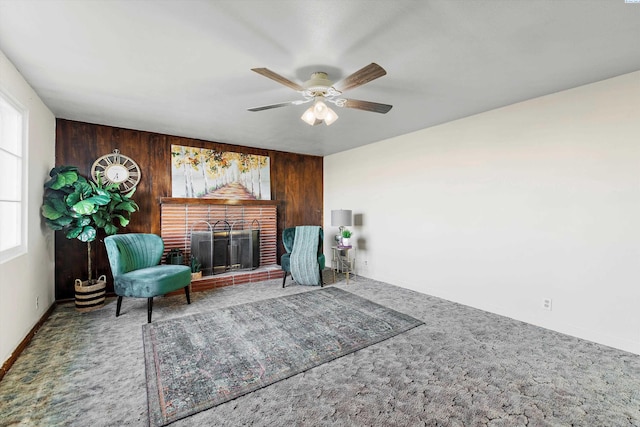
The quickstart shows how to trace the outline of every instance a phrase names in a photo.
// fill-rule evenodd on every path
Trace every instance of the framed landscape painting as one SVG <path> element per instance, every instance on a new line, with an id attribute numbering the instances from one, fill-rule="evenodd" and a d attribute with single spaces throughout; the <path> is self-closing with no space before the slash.
<path id="1" fill-rule="evenodd" d="M 171 145 L 172 169 L 172 198 L 202 198 L 270 200 L 270 165 L 268 156 L 263 156 L 232 152 L 224 152 L 211 149 Z"/>

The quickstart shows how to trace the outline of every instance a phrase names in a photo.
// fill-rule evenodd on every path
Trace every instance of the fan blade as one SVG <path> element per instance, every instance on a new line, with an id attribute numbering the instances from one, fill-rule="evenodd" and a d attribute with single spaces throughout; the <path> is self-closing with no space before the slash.
<path id="1" fill-rule="evenodd" d="M 250 70 L 255 72 L 273 80 L 277 82 L 293 89 L 300 92 L 305 90 L 302 86 L 284 77 L 266 68 L 254 68 Z"/>
<path id="2" fill-rule="evenodd" d="M 293 100 L 289 102 L 287 102 L 281 103 L 268 105 L 264 106 L 249 108 L 248 111 L 252 111 L 256 112 L 257 111 L 261 111 L 270 109 L 283 107 L 291 105 L 296 105 Z"/>
<path id="3" fill-rule="evenodd" d="M 344 103 L 343 107 L 357 109 L 374 112 L 385 114 L 392 108 L 392 105 L 378 103 L 366 101 L 351 99 L 346 99 Z"/>
<path id="4" fill-rule="evenodd" d="M 386 71 L 382 67 L 375 63 L 371 63 L 347 77 L 334 86 L 337 91 L 342 92 L 349 90 L 362 85 L 385 75 L 386 75 Z"/>
<path id="5" fill-rule="evenodd" d="M 248 111 L 261 111 L 276 108 L 283 107 L 291 105 L 300 105 L 311 101 L 314 99 L 311 99 L 307 100 L 297 100 L 280 103 L 268 105 L 257 107 L 249 108 Z"/>

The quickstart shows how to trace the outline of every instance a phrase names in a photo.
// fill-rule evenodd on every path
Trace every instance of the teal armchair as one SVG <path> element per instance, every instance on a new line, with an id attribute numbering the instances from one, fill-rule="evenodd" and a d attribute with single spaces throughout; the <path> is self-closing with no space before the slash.
<path id="1" fill-rule="evenodd" d="M 107 236 L 104 240 L 111 269 L 114 280 L 114 289 L 117 296 L 116 318 L 119 316 L 123 297 L 147 298 L 148 316 L 148 322 L 151 323 L 153 303 L 153 297 L 184 288 L 187 301 L 190 305 L 189 285 L 191 281 L 191 274 L 190 267 L 183 265 L 159 265 L 164 251 L 164 243 L 161 237 L 154 234 L 131 233 Z"/>
<path id="2" fill-rule="evenodd" d="M 282 287 L 284 288 L 287 276 L 291 271 L 291 254 L 293 251 L 296 234 L 296 227 L 292 227 L 284 229 L 282 240 L 286 253 L 281 256 L 281 267 L 284 272 Z M 319 285 L 323 287 L 322 272 L 325 267 L 325 257 L 322 250 L 323 248 L 323 242 L 324 234 L 322 228 L 319 228 L 319 236 L 316 254 L 319 273 Z"/>

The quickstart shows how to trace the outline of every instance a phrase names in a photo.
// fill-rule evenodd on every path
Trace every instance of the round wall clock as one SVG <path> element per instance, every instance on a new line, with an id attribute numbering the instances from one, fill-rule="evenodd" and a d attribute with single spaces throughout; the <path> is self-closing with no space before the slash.
<path id="1" fill-rule="evenodd" d="M 104 184 L 119 184 L 119 191 L 126 192 L 130 190 L 138 184 L 141 178 L 140 168 L 137 163 L 130 158 L 121 154 L 117 148 L 111 153 L 103 156 L 99 158 L 93 163 L 91 171 L 91 176 L 94 181 L 98 182 L 98 180 Z"/>

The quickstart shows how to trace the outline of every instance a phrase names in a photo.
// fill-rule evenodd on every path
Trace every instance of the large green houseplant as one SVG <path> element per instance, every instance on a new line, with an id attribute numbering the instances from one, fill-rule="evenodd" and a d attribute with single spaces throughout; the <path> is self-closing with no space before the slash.
<path id="1" fill-rule="evenodd" d="M 117 184 L 104 185 L 90 181 L 78 173 L 78 168 L 74 166 L 60 166 L 52 169 L 49 174 L 50 178 L 44 185 L 45 191 L 41 212 L 48 227 L 54 230 L 61 230 L 65 232 L 65 237 L 69 239 L 77 239 L 87 244 L 88 279 L 86 283 L 90 286 L 96 283 L 92 276 L 92 262 L 91 243 L 96 239 L 99 230 L 103 229 L 106 235 L 111 235 L 116 233 L 120 227 L 126 227 L 129 223 L 131 213 L 138 210 L 138 206 L 131 198 L 135 191 L 135 188 L 125 194 L 120 194 Z"/>

